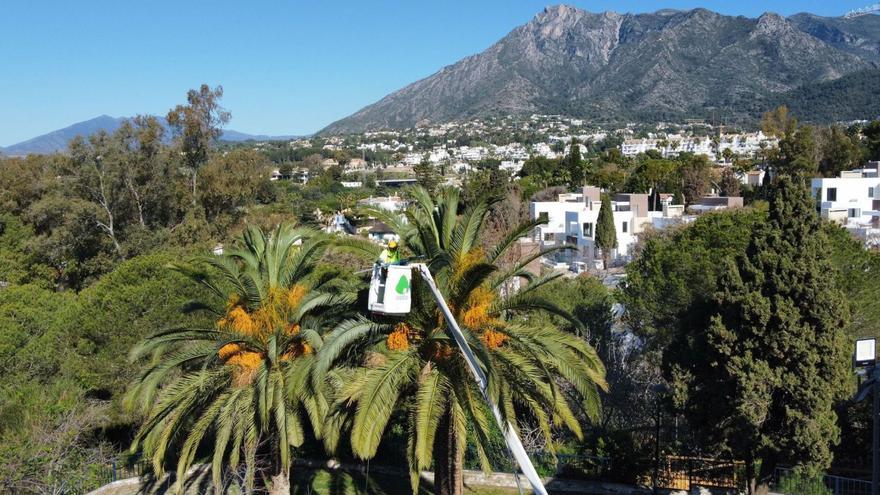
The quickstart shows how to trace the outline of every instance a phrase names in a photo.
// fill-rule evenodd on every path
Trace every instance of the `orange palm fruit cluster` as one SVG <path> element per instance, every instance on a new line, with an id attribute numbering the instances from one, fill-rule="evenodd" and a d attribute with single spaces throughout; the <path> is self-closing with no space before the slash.
<path id="1" fill-rule="evenodd" d="M 470 329 L 478 330 L 494 323 L 494 319 L 489 315 L 489 310 L 495 299 L 494 293 L 489 289 L 485 287 L 478 287 L 469 295 L 465 310 L 460 317 L 463 324 Z"/>
<path id="2" fill-rule="evenodd" d="M 299 284 L 296 284 L 287 291 L 285 304 L 286 303 L 288 309 L 292 310 L 298 307 L 304 296 L 306 295 L 307 291 L 306 287 Z"/>
<path id="3" fill-rule="evenodd" d="M 507 335 L 491 328 L 484 331 L 480 337 L 480 339 L 488 349 L 496 349 L 502 346 L 508 337 Z"/>
<path id="4" fill-rule="evenodd" d="M 428 350 L 428 359 L 435 361 L 445 361 L 452 357 L 453 353 L 453 348 L 449 344 L 442 342 L 435 342 L 437 341 L 431 343 Z"/>
<path id="5" fill-rule="evenodd" d="M 255 369 L 259 367 L 263 360 L 263 358 L 261 354 L 257 352 L 247 351 L 240 351 L 230 357 L 226 362 L 226 364 L 240 367 L 246 369 Z"/>
<path id="6" fill-rule="evenodd" d="M 481 247 L 477 247 L 470 250 L 466 253 L 460 256 L 458 260 L 455 264 L 454 273 L 455 278 L 459 278 L 469 269 L 481 261 L 485 258 L 485 254 Z"/>
<path id="7" fill-rule="evenodd" d="M 409 349 L 410 341 L 414 341 L 418 340 L 418 332 L 405 323 L 402 322 L 397 324 L 394 330 L 388 335 L 386 343 L 389 350 L 405 350 Z"/>
<path id="8" fill-rule="evenodd" d="M 309 343 L 302 341 L 303 342 L 298 342 L 291 345 L 288 351 L 281 355 L 281 360 L 289 360 L 294 359 L 301 356 L 311 354 L 313 351 L 312 347 Z"/>
<path id="9" fill-rule="evenodd" d="M 241 306 L 236 306 L 227 312 L 225 316 L 218 320 L 218 326 L 223 327 L 228 327 L 241 334 L 250 336 L 255 334 L 258 328 L 257 324 L 249 313 Z"/>
<path id="10" fill-rule="evenodd" d="M 288 323 L 309 290 L 303 285 L 296 284 L 287 289 L 270 288 L 265 298 L 255 310 L 249 311 L 238 294 L 231 295 L 227 301 L 224 315 L 217 322 L 217 326 L 245 336 L 266 340 L 278 327 L 283 327 L 288 335 L 293 336 L 298 335 L 301 330 L 300 324 Z M 245 350 L 240 344 L 231 343 L 223 346 L 218 350 L 218 357 L 227 365 L 234 367 L 234 380 L 236 384 L 243 385 L 251 382 L 257 370 L 265 358 L 262 353 Z M 314 352 L 311 345 L 302 340 L 295 340 L 281 357 L 284 361 Z"/>
<path id="11" fill-rule="evenodd" d="M 239 353 L 241 350 L 241 346 L 235 343 L 230 343 L 221 347 L 218 352 L 218 356 L 221 360 L 225 361 L 234 355 Z"/>

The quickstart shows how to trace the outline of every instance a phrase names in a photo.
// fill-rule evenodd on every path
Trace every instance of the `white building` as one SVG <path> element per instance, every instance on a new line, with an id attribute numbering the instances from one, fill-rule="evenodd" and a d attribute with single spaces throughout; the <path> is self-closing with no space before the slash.
<path id="1" fill-rule="evenodd" d="M 487 148 L 483 147 L 473 147 L 463 146 L 457 149 L 457 155 L 459 159 L 467 161 L 480 161 L 488 156 L 488 152 Z"/>
<path id="2" fill-rule="evenodd" d="M 391 211 L 402 211 L 406 206 L 406 201 L 402 198 L 398 196 L 378 197 L 372 197 L 358 201 L 359 206 L 371 207 Z"/>
<path id="3" fill-rule="evenodd" d="M 514 175 L 520 172 L 525 162 L 521 161 L 504 160 L 499 164 L 499 169 L 507 171 Z"/>
<path id="4" fill-rule="evenodd" d="M 554 261 L 568 263 L 574 268 L 580 265 L 594 267 L 601 262 L 601 255 L 595 245 L 595 233 L 601 202 L 601 192 L 598 187 L 583 187 L 582 193 L 561 194 L 555 202 L 531 202 L 530 207 L 530 215 L 532 219 L 544 218 L 547 222 L 536 229 L 535 240 L 541 243 L 543 247 L 548 247 L 569 244 L 577 249 L 558 252 Z M 651 224 L 647 194 L 621 194 L 615 196 L 611 203 L 618 245 L 610 257 L 613 262 L 627 261 L 631 254 L 631 249 L 636 241 L 636 234 L 642 231 L 646 224 Z"/>
<path id="5" fill-rule="evenodd" d="M 816 178 L 811 180 L 811 192 L 817 202 L 821 217 L 840 223 L 856 236 L 862 239 L 869 245 L 876 245 L 880 239 L 880 178 L 878 174 L 880 162 L 869 162 L 867 168 L 841 172 L 840 177 L 834 178 Z"/>
<path id="6" fill-rule="evenodd" d="M 716 146 L 710 137 L 691 137 L 680 135 L 670 135 L 663 138 L 652 137 L 641 139 L 627 139 L 620 146 L 621 153 L 625 156 L 632 157 L 650 150 L 659 151 L 663 157 L 676 156 L 682 152 L 692 153 L 696 155 L 703 155 L 714 159 L 717 153 L 723 153 L 725 149 L 730 149 L 734 154 L 742 156 L 753 156 L 764 148 L 777 145 L 777 139 L 768 137 L 760 131 L 756 133 L 736 134 L 723 134 L 718 137 Z"/>
<path id="7" fill-rule="evenodd" d="M 494 149 L 494 155 L 500 158 L 514 161 L 521 160 L 525 160 L 529 158 L 528 150 L 521 143 L 512 143 L 504 146 L 496 146 Z"/>
<path id="8" fill-rule="evenodd" d="M 544 219 L 545 223 L 535 228 L 534 239 L 544 248 L 570 244 L 574 249 L 557 252 L 544 262 L 555 268 L 565 266 L 576 272 L 595 267 L 601 267 L 601 254 L 595 244 L 596 227 L 601 203 L 601 192 L 599 188 L 587 186 L 579 193 L 560 194 L 556 201 L 530 203 L 530 215 L 532 219 Z M 611 202 L 618 246 L 611 254 L 612 263 L 627 263 L 630 259 L 639 234 L 647 229 L 664 229 L 674 225 L 693 222 L 696 218 L 696 214 L 686 214 L 684 205 L 673 205 L 671 195 L 660 194 L 660 210 L 652 211 L 650 194 L 616 194 Z M 740 197 L 707 197 L 691 207 L 692 213 L 698 213 L 742 206 L 744 200 Z"/>
<path id="9" fill-rule="evenodd" d="M 447 150 L 443 148 L 434 148 L 428 155 L 428 162 L 432 164 L 437 164 L 444 161 L 447 161 L 451 158 Z"/>
<path id="10" fill-rule="evenodd" d="M 534 145 L 532 150 L 535 155 L 544 157 L 550 159 L 554 159 L 558 156 L 552 149 L 548 143 L 541 142 Z"/>
<path id="11" fill-rule="evenodd" d="M 751 187 L 758 187 L 762 185 L 765 177 L 766 171 L 762 170 L 754 170 L 743 173 L 737 171 L 736 175 L 739 180 L 741 184 L 750 186 Z"/>
<path id="12" fill-rule="evenodd" d="M 417 165 L 421 163 L 425 157 L 425 155 L 421 153 L 408 153 L 404 156 L 403 161 L 404 165 L 412 166 Z"/>

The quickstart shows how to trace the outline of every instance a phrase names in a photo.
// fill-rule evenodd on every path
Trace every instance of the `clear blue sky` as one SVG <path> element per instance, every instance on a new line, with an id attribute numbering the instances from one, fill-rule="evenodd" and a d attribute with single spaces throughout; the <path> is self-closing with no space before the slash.
<path id="1" fill-rule="evenodd" d="M 184 98 L 186 90 L 203 82 L 225 86 L 224 105 L 234 116 L 228 128 L 250 133 L 307 134 L 467 55 L 482 51 L 515 27 L 526 22 L 550 2 L 530 0 L 419 1 L 353 0 L 349 1 L 129 0 L 84 1 L 3 0 L 0 10 L 0 147 L 102 114 L 129 116 L 141 113 L 162 114 Z M 592 11 L 643 12 L 666 8 L 705 7 L 722 13 L 755 17 L 768 10 L 787 15 L 804 11 L 836 16 L 874 0 L 727 1 L 653 0 L 583 1 L 565 2 Z"/>

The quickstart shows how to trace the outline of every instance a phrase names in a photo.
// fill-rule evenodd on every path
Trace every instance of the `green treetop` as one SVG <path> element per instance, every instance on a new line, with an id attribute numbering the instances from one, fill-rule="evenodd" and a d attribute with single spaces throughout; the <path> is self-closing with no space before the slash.
<path id="1" fill-rule="evenodd" d="M 425 157 L 421 162 L 413 167 L 413 171 L 416 177 L 418 185 L 433 193 L 436 190 L 442 179 L 437 167 L 431 164 Z"/>

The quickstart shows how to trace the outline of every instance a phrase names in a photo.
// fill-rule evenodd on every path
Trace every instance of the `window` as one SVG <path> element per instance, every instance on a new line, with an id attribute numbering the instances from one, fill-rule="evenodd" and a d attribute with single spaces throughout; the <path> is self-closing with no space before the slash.
<path id="1" fill-rule="evenodd" d="M 622 221 L 622 233 L 627 233 L 628 231 L 628 222 L 624 221 L 623 223 Z"/>
<path id="2" fill-rule="evenodd" d="M 549 220 L 549 216 L 548 212 L 540 212 L 538 216 L 538 220 L 542 223 L 547 223 Z"/>
<path id="3" fill-rule="evenodd" d="M 851 218 L 859 217 L 861 212 L 860 213 L 860 209 L 852 208 L 851 207 L 848 211 L 848 216 Z"/>
<path id="4" fill-rule="evenodd" d="M 869 198 L 873 198 L 874 196 L 874 187 L 869 187 L 868 190 L 868 196 Z"/>
<path id="5" fill-rule="evenodd" d="M 555 239 L 555 234 L 553 233 L 545 233 L 544 236 L 544 241 L 554 241 Z"/>
<path id="6" fill-rule="evenodd" d="M 590 238 L 593 236 L 593 224 L 591 223 L 583 223 L 583 237 Z"/>
<path id="7" fill-rule="evenodd" d="M 826 193 L 826 201 L 836 201 L 837 199 L 836 188 L 827 188 Z"/>

